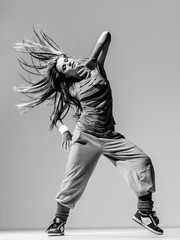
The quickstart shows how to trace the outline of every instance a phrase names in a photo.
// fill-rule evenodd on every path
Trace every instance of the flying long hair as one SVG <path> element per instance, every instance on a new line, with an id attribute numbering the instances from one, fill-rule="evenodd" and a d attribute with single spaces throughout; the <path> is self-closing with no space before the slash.
<path id="1" fill-rule="evenodd" d="M 58 119 L 62 121 L 69 111 L 71 107 L 75 106 L 76 111 L 74 116 L 78 116 L 78 115 L 82 109 L 79 101 L 74 97 L 70 93 L 70 88 L 76 80 L 72 77 L 67 79 L 64 74 L 57 72 L 56 65 L 57 61 L 61 56 L 65 57 L 66 55 L 54 41 L 41 30 L 38 31 L 34 29 L 34 35 L 33 40 L 24 40 L 23 43 L 17 43 L 14 48 L 19 52 L 27 54 L 30 58 L 29 62 L 20 57 L 18 58 L 20 66 L 28 73 L 28 79 L 20 75 L 27 83 L 25 86 L 24 84 L 18 87 L 14 87 L 14 90 L 23 94 L 27 96 L 28 100 L 17 105 L 21 109 L 25 112 L 39 105 L 44 102 L 49 105 L 53 105 L 53 111 L 50 117 L 51 122 L 50 127 L 51 131 L 56 124 Z"/>

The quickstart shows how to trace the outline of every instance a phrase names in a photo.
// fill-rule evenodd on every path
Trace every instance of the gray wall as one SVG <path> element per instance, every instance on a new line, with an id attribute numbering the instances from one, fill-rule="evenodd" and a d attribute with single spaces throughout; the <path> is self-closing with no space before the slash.
<path id="1" fill-rule="evenodd" d="M 180 165 L 179 150 L 180 114 L 180 33 L 179 29 L 180 17 L 180 1 L 170 0 L 97 0 L 55 0 L 51 1 L 37 0 L 28 1 L 24 0 L 9 1 L 0 0 L 0 26 L 1 32 L 0 43 L 0 66 L 1 70 L 0 93 L 1 116 L 0 121 L 0 159 L 1 163 L 0 174 L 0 229 L 19 229 L 46 228 L 54 216 L 54 212 L 56 208 L 55 197 L 64 176 L 64 171 L 68 155 L 60 149 L 61 137 L 56 129 L 51 134 L 48 129 L 49 123 L 49 116 L 52 109 L 44 106 L 35 109 L 25 115 L 21 115 L 15 106 L 21 96 L 12 91 L 12 86 L 17 86 L 22 82 L 17 72 L 21 72 L 16 58 L 17 54 L 12 50 L 13 44 L 31 35 L 33 25 L 41 24 L 47 33 L 66 50 L 76 57 L 89 56 L 95 43 L 102 31 L 109 30 L 112 35 L 112 42 L 106 64 L 106 70 L 110 80 L 114 97 L 114 114 L 117 124 L 117 130 L 139 146 L 152 158 L 156 171 L 157 191 L 154 195 L 155 208 L 161 219 L 161 226 L 179 226 L 180 199 L 179 186 L 179 169 Z M 102 156 L 83 196 L 71 213 L 67 227 L 137 227 L 131 218 L 136 210 L 136 196 L 126 185 L 117 170 Z M 74 125 L 68 117 L 65 123 L 73 130 Z"/>

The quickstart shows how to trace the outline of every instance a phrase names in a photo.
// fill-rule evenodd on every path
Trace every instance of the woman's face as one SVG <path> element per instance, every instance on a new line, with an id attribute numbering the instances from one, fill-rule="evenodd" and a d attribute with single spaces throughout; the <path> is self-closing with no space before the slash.
<path id="1" fill-rule="evenodd" d="M 72 77 L 70 76 L 77 78 L 79 78 L 78 71 L 83 67 L 78 65 L 80 65 L 80 63 L 79 63 L 75 60 L 71 58 L 67 57 L 65 57 L 63 56 L 58 59 L 56 67 L 58 72 L 65 74 L 68 77 Z"/>

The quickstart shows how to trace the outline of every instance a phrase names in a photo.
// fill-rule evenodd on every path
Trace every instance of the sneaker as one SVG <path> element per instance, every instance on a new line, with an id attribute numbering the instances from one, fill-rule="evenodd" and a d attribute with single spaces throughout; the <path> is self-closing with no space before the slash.
<path id="1" fill-rule="evenodd" d="M 50 225 L 46 231 L 47 232 L 49 236 L 63 236 L 64 234 L 64 228 L 65 222 L 62 222 L 59 218 L 55 218 L 54 220 L 53 218 L 53 223 Z"/>
<path id="2" fill-rule="evenodd" d="M 154 211 L 153 211 L 150 213 L 142 213 L 141 211 L 137 211 L 135 215 L 133 216 L 133 220 L 135 221 L 150 231 L 156 234 L 161 235 L 163 234 L 163 230 L 162 229 L 158 227 L 159 222 L 159 218 L 156 216 L 156 212 Z"/>

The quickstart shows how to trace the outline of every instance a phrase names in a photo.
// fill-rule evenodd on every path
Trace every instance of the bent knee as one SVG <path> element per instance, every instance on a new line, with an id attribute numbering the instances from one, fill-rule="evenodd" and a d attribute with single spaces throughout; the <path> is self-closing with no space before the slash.
<path id="1" fill-rule="evenodd" d="M 147 155 L 145 155 L 144 160 L 146 165 L 149 166 L 147 165 L 152 165 L 152 163 L 151 158 Z"/>
<path id="2" fill-rule="evenodd" d="M 143 154 L 139 160 L 138 162 L 137 160 L 137 164 L 139 167 L 139 169 L 148 169 L 153 167 L 153 165 L 151 159 L 148 155 L 144 154 Z"/>

